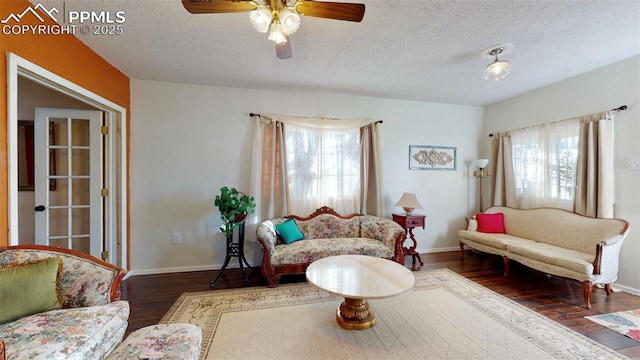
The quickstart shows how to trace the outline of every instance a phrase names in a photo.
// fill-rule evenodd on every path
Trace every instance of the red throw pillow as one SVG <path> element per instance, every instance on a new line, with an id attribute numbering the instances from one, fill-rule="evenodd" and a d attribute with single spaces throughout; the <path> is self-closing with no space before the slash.
<path id="1" fill-rule="evenodd" d="M 478 224 L 478 231 L 486 233 L 506 233 L 504 223 L 504 213 L 487 214 L 489 213 L 477 213 L 476 217 Z"/>

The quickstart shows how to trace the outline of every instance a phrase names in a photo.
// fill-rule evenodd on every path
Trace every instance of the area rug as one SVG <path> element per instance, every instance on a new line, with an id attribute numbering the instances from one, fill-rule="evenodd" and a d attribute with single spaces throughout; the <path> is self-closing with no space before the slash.
<path id="1" fill-rule="evenodd" d="M 640 342 L 640 309 L 624 311 L 618 312 L 584 317 L 590 320 L 635 340 Z"/>
<path id="2" fill-rule="evenodd" d="M 465 278 L 447 269 L 415 272 L 416 284 L 412 290 L 396 297 L 368 301 L 377 315 L 377 324 L 368 330 L 344 330 L 335 321 L 335 312 L 342 299 L 319 290 L 305 283 L 281 285 L 277 288 L 258 287 L 182 294 L 160 323 L 173 323 L 184 322 L 198 325 L 203 331 L 203 343 L 200 359 L 451 359 L 626 359 L 622 355 Z"/>

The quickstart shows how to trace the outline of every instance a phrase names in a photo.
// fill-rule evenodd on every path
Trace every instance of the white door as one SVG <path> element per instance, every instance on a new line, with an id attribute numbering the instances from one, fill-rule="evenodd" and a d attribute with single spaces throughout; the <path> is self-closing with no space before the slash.
<path id="1" fill-rule="evenodd" d="M 34 175 L 35 205 L 35 244 L 49 245 L 79 250 L 100 258 L 103 250 L 102 191 L 103 176 L 102 169 L 102 115 L 101 111 L 65 109 L 36 108 L 34 126 L 34 155 L 35 171 Z"/>

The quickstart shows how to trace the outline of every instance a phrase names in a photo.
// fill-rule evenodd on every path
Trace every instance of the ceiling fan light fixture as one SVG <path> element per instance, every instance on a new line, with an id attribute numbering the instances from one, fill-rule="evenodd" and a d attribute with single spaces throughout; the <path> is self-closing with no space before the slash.
<path id="1" fill-rule="evenodd" d="M 494 61 L 491 64 L 487 65 L 483 74 L 482 79 L 486 80 L 497 81 L 502 79 L 510 75 L 512 69 L 509 61 L 503 60 L 498 60 L 498 55 L 504 51 L 504 47 L 498 47 L 490 50 L 487 54 L 495 57 Z"/>
<path id="2" fill-rule="evenodd" d="M 271 11 L 265 7 L 261 7 L 257 9 L 250 12 L 250 20 L 252 24 L 257 31 L 261 33 L 265 33 L 269 30 L 269 26 L 272 21 L 271 15 Z"/>
<path id="3" fill-rule="evenodd" d="M 283 31 L 286 35 L 290 35 L 294 33 L 298 30 L 300 23 L 300 16 L 293 10 L 288 8 L 284 8 L 279 11 L 278 17 L 281 23 Z"/>
<path id="4" fill-rule="evenodd" d="M 253 27 L 260 33 L 268 33 L 268 39 L 275 43 L 276 55 L 279 59 L 287 59 L 292 57 L 290 35 L 294 34 L 299 28 L 302 16 L 354 22 L 362 22 L 365 12 L 365 4 L 360 3 L 340 2 L 333 0 L 181 0 L 182 4 L 186 11 L 193 14 L 241 13 L 248 12 Z"/>
<path id="5" fill-rule="evenodd" d="M 283 44 L 287 42 L 285 33 L 283 32 L 282 25 L 279 21 L 273 21 L 271 24 L 270 28 L 270 32 L 268 38 L 269 40 L 273 41 L 277 44 Z"/>

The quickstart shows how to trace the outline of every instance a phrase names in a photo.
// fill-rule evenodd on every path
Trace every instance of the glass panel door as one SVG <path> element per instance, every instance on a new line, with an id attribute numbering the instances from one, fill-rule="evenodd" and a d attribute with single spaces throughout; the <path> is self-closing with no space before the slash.
<path id="1" fill-rule="evenodd" d="M 100 131 L 102 116 L 101 111 L 37 108 L 34 125 L 35 140 L 35 178 L 36 244 L 49 245 L 78 250 L 100 258 L 102 250 L 102 203 L 101 199 L 102 179 L 102 138 Z"/>

